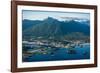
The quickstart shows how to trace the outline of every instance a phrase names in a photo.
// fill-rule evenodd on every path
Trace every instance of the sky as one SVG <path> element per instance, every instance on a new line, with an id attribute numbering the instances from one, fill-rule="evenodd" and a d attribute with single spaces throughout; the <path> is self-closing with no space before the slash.
<path id="1" fill-rule="evenodd" d="M 88 19 L 89 21 L 90 17 L 90 14 L 89 13 L 85 13 L 73 12 L 62 12 L 48 11 L 43 11 L 29 10 L 22 10 L 22 17 L 24 21 L 24 19 L 33 20 L 43 20 L 49 17 L 52 17 L 61 21 L 66 20 L 68 18 L 73 18 L 84 19 Z"/>

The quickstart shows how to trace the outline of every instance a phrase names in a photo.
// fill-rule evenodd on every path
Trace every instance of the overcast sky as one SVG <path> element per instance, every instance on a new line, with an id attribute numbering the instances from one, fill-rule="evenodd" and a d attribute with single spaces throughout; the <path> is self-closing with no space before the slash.
<path id="1" fill-rule="evenodd" d="M 85 13 L 71 12 L 61 12 L 47 11 L 38 11 L 32 10 L 34 11 L 30 10 L 24 10 L 22 11 L 23 21 L 24 19 L 33 20 L 43 20 L 47 18 L 48 17 L 52 17 L 56 19 L 61 20 L 61 21 L 66 20 L 67 16 L 69 19 L 70 17 L 73 18 L 84 19 L 88 19 L 89 21 L 90 17 L 90 14 L 89 13 Z"/>

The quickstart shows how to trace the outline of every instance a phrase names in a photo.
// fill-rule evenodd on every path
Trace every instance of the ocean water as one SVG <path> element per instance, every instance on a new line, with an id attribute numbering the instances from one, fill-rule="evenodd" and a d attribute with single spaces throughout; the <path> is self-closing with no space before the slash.
<path id="1" fill-rule="evenodd" d="M 71 52 L 69 48 L 57 48 L 57 50 L 53 50 L 50 54 L 34 54 L 30 56 L 24 57 L 23 56 L 23 60 L 22 58 L 23 62 L 34 62 L 47 61 L 52 61 L 65 60 L 77 60 L 86 59 L 90 59 L 90 45 L 88 44 L 89 45 L 85 44 L 84 45 L 83 47 L 76 46 L 76 47 L 72 49 L 72 50 Z"/>

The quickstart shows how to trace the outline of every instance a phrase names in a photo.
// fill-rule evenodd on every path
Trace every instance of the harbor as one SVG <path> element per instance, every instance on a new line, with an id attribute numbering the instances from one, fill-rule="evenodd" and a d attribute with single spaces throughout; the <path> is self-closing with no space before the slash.
<path id="1" fill-rule="evenodd" d="M 66 41 L 68 40 L 64 41 L 58 41 L 54 42 L 45 40 L 39 41 L 40 40 L 37 40 L 33 41 L 29 42 L 31 41 L 23 41 L 23 60 L 24 62 L 28 62 L 35 61 L 33 62 L 42 61 L 61 60 L 70 60 L 85 59 L 89 59 L 90 57 L 90 44 L 88 43 L 77 41 Z"/>

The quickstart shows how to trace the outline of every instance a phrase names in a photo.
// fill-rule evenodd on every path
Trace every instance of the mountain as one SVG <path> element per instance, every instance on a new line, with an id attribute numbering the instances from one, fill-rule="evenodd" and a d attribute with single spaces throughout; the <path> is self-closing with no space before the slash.
<path id="1" fill-rule="evenodd" d="M 22 27 L 23 31 L 32 26 L 41 22 L 42 21 L 36 20 L 29 20 L 26 19 L 22 20 L 22 25 L 23 29 Z"/>
<path id="2" fill-rule="evenodd" d="M 23 36 L 29 36 L 44 37 L 61 37 L 67 35 L 71 33 L 78 32 L 83 34 L 87 36 L 91 35 L 90 34 L 90 27 L 88 23 L 86 22 L 82 23 L 84 22 L 79 22 L 74 20 L 68 21 L 60 21 L 51 17 L 49 17 L 47 18 L 42 21 L 37 20 L 31 21 L 27 20 L 29 21 L 24 20 L 23 23 L 23 29 L 24 29 L 22 33 L 23 33 Z"/>

